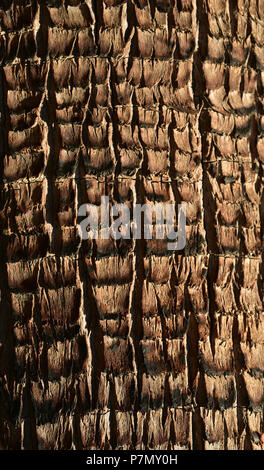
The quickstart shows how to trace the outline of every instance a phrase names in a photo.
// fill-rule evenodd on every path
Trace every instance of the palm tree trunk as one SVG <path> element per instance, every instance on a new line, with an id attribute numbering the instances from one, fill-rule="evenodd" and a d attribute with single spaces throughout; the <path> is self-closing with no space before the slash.
<path id="1" fill-rule="evenodd" d="M 4 449 L 261 449 L 264 442 L 263 406 L 264 336 L 262 254 L 263 224 L 263 80 L 264 2 L 252 0 L 69 0 L 65 2 L 55 0 L 18 2 L 5 0 L 0 7 L 0 132 L 1 216 L 0 401 L 0 442 Z M 186 204 L 186 247 L 179 251 L 168 250 L 167 240 L 121 239 L 81 239 L 77 228 L 79 206 L 90 203 L 99 206 L 102 196 L 109 196 L 110 206 L 125 202 L 131 211 L 134 204 Z"/>

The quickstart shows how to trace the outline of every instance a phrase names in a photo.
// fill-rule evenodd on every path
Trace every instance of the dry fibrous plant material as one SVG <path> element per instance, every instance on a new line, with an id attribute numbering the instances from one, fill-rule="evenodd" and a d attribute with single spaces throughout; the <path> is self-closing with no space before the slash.
<path id="1" fill-rule="evenodd" d="M 24 0 L 2 0 L 0 7 L 0 171 L 1 178 L 0 235 L 0 440 L 2 449 L 259 449 L 263 446 L 264 343 L 263 282 L 263 182 L 264 142 L 263 94 L 264 74 L 264 0 Z M 81 240 L 77 227 L 79 206 L 88 203 L 99 205 L 102 195 L 108 195 L 111 204 L 125 203 L 130 207 L 135 203 L 186 204 L 186 247 L 180 251 L 169 251 L 165 240 Z"/>

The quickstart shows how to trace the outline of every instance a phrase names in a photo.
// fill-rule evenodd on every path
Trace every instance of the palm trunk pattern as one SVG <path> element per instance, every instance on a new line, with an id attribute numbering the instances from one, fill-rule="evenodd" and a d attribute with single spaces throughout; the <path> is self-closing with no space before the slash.
<path id="1" fill-rule="evenodd" d="M 264 380 L 263 237 L 264 222 L 263 179 L 264 147 L 264 0 L 71 0 L 2 0 L 0 7 L 0 230 L 0 444 L 2 449 L 261 449 L 264 444 Z M 111 204 L 126 203 L 130 209 L 134 203 L 187 204 L 187 242 L 183 251 L 168 251 L 166 240 L 81 240 L 77 228 L 79 206 L 88 203 L 99 205 L 102 195 L 109 196 Z"/>

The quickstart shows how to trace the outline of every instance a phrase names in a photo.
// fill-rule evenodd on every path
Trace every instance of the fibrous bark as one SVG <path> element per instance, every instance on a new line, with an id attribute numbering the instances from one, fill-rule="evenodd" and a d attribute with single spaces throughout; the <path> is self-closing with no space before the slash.
<path id="1" fill-rule="evenodd" d="M 264 0 L 25 0 L 2 0 L 0 8 L 0 171 L 1 175 L 0 310 L 0 447 L 7 449 L 260 449 L 264 440 L 263 406 L 264 400 L 263 227 L 264 220 L 263 201 L 264 126 L 263 109 L 264 63 Z M 77 228 L 79 206 L 86 203 L 99 204 L 102 195 L 108 195 L 112 204 L 126 202 L 130 208 L 135 203 L 185 203 L 187 208 L 187 241 L 185 250 L 170 252 L 166 240 L 81 240 Z"/>

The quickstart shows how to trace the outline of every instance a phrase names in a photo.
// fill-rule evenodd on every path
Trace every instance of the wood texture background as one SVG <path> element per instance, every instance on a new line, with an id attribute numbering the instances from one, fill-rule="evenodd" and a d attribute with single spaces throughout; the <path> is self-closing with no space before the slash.
<path id="1" fill-rule="evenodd" d="M 264 401 L 263 227 L 264 219 L 263 184 L 264 141 L 263 95 L 264 75 L 264 0 L 64 0 L 2 0 L 0 7 L 0 167 L 1 183 L 0 228 L 0 443 L 4 449 L 261 449 L 264 441 L 263 405 Z M 77 232 L 78 207 L 85 203 L 99 204 L 101 195 L 108 195 L 112 203 L 185 202 L 187 206 L 187 244 L 183 252 L 169 252 L 166 241 L 123 240 L 119 242 L 99 240 L 81 242 Z"/>

